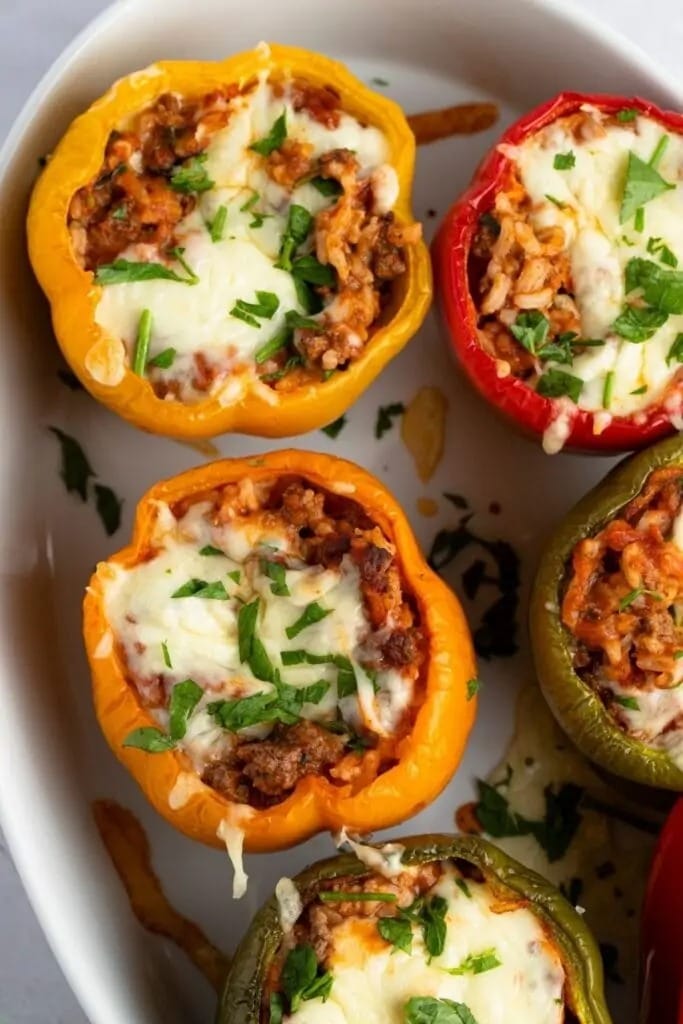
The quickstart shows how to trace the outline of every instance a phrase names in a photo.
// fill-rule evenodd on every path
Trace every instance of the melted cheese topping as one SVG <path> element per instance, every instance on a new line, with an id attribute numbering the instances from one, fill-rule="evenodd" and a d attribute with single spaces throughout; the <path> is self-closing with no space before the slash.
<path id="1" fill-rule="evenodd" d="M 668 270 L 647 247 L 650 239 L 658 239 L 683 264 L 683 184 L 680 172 L 683 161 L 683 137 L 640 115 L 627 124 L 605 123 L 605 135 L 578 141 L 562 120 L 529 138 L 521 146 L 506 148 L 506 153 L 516 162 L 521 180 L 533 203 L 531 219 L 535 228 L 561 225 L 567 238 L 576 303 L 580 312 L 584 339 L 605 339 L 603 347 L 590 348 L 575 358 L 571 367 L 550 362 L 544 364 L 570 373 L 585 382 L 577 405 L 589 411 L 603 410 L 607 373 L 613 373 L 610 412 L 621 417 L 646 408 L 658 399 L 678 368 L 678 363 L 667 364 L 666 358 L 677 335 L 683 331 L 683 315 L 671 315 L 648 341 L 636 344 L 617 336 L 610 328 L 625 305 L 625 267 L 634 256 L 651 261 Z M 618 222 L 629 150 L 648 163 L 662 137 L 668 134 L 668 144 L 657 166 L 658 173 L 675 187 L 643 205 L 645 229 L 638 233 L 632 216 L 624 225 Z M 555 156 L 572 152 L 575 166 L 564 170 L 554 168 Z M 591 108 L 587 108 L 597 119 L 602 115 Z"/>
<path id="2" fill-rule="evenodd" d="M 111 563 L 103 580 L 106 615 L 140 693 L 151 695 L 161 679 L 168 701 L 174 685 L 190 678 L 205 691 L 189 719 L 182 744 L 197 770 L 229 751 L 233 735 L 219 726 L 206 707 L 216 700 L 232 700 L 275 689 L 257 677 L 246 662 L 240 662 L 238 616 L 242 606 L 258 597 L 260 602 L 256 633 L 283 682 L 299 689 L 324 680 L 329 686 L 320 701 L 303 703 L 301 717 L 322 722 L 333 720 L 339 711 L 353 730 L 365 726 L 384 736 L 395 732 L 413 696 L 413 682 L 395 669 L 381 670 L 372 681 L 359 662 L 371 634 L 362 599 L 358 569 L 347 555 L 337 570 L 308 565 L 287 554 L 288 538 L 275 527 L 269 532 L 239 520 L 215 527 L 210 520 L 211 503 L 195 503 L 179 521 L 167 506 L 160 504 L 154 541 L 155 556 L 128 569 Z M 351 662 L 359 691 L 339 697 L 337 687 L 338 667 L 331 663 L 283 665 L 282 652 L 303 650 L 317 656 L 343 656 Z M 171 595 L 191 580 L 222 584 L 228 597 L 222 600 L 189 596 L 176 598 Z M 306 607 L 315 602 L 329 613 L 290 639 L 285 630 L 300 619 Z M 290 595 L 273 594 L 274 581 L 264 571 L 268 560 L 286 557 L 285 581 Z M 262 739 L 269 733 L 273 725 L 263 723 L 239 730 L 241 738 Z M 152 712 L 162 728 L 168 727 L 168 710 L 156 707 Z M 184 783 L 174 794 L 173 801 L 186 801 L 191 795 Z M 208 545 L 224 553 L 200 554 Z"/>
<path id="3" fill-rule="evenodd" d="M 496 914 L 496 898 L 486 884 L 467 880 L 468 896 L 457 887 L 458 872 L 449 865 L 431 893 L 448 900 L 446 941 L 443 953 L 429 962 L 420 928 L 413 927 L 412 951 L 410 955 L 377 939 L 376 922 L 357 918 L 348 919 L 334 931 L 330 967 L 334 980 L 327 1003 L 319 999 L 304 1001 L 296 1012 L 285 1019 L 291 1024 L 404 1024 L 404 1008 L 410 997 L 427 996 L 465 1003 L 478 1024 L 558 1024 L 564 1020 L 563 990 L 565 975 L 557 950 L 550 943 L 537 917 L 525 907 Z M 494 950 L 501 965 L 482 973 L 447 974 L 447 969 L 460 967 L 467 958 L 490 950 Z"/>
<path id="4" fill-rule="evenodd" d="M 104 286 L 96 311 L 96 322 L 116 339 L 122 339 L 132 361 L 141 313 L 148 308 L 152 315 L 151 358 L 172 347 L 177 352 L 171 367 L 155 371 L 155 380 L 177 383 L 183 401 L 205 400 L 207 392 L 193 388 L 196 354 L 201 352 L 209 363 L 221 369 L 209 392 L 218 395 L 230 385 L 229 401 L 235 401 L 241 389 L 254 374 L 255 352 L 285 327 L 285 313 L 291 310 L 304 314 L 291 274 L 275 267 L 291 204 L 301 205 L 314 215 L 332 202 L 307 181 L 291 191 L 273 181 L 266 172 L 264 157 L 248 147 L 267 136 L 282 113 L 286 113 L 287 139 L 311 145 L 313 159 L 340 147 L 353 150 L 363 178 L 372 175 L 376 213 L 387 212 L 397 202 L 398 182 L 394 168 L 386 163 L 389 153 L 385 135 L 375 127 L 361 125 L 354 117 L 341 112 L 338 128 L 326 128 L 303 110 L 295 111 L 288 91 L 277 97 L 263 75 L 255 89 L 231 100 L 232 113 L 227 126 L 214 134 L 206 151 L 205 170 L 215 186 L 199 195 L 196 209 L 179 223 L 176 233 L 185 260 L 200 280 L 193 286 L 164 279 Z M 228 314 L 238 300 L 256 303 L 256 290 L 274 293 L 280 304 L 271 319 L 259 318 L 257 328 Z M 134 245 L 122 253 L 120 259 L 158 261 L 159 253 L 150 246 Z M 209 227 L 222 205 L 228 210 L 222 240 L 212 242 Z M 312 240 L 298 248 L 299 255 L 311 250 Z M 180 266 L 173 265 L 180 276 L 186 276 Z"/>

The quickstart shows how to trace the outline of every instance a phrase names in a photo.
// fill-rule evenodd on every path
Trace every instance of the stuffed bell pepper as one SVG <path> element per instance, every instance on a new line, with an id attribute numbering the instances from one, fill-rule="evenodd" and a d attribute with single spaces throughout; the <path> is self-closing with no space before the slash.
<path id="1" fill-rule="evenodd" d="M 217 1018 L 219 1024 L 419 1024 L 610 1024 L 602 990 L 602 968 L 598 949 L 578 913 L 551 885 L 489 843 L 475 836 L 426 835 L 405 839 L 382 848 L 353 844 L 359 856 L 343 855 L 314 865 L 293 880 L 281 879 L 274 896 L 257 915 L 232 961 Z"/>
<path id="2" fill-rule="evenodd" d="M 553 453 L 565 447 L 587 451 L 615 452 L 636 449 L 681 427 L 683 390 L 683 235 L 683 115 L 661 110 L 645 100 L 566 93 L 539 107 L 511 126 L 478 170 L 470 187 L 447 215 L 435 242 L 435 263 L 440 302 L 450 340 L 466 375 L 484 398 Z"/>
<path id="3" fill-rule="evenodd" d="M 49 160 L 33 193 L 28 222 L 29 252 L 35 272 L 51 304 L 55 334 L 74 372 L 96 398 L 144 430 L 177 437 L 209 436 L 232 430 L 269 436 L 295 435 L 339 417 L 417 330 L 430 303 L 430 261 L 409 206 L 416 144 L 402 112 L 393 102 L 370 91 L 338 63 L 300 49 L 264 45 L 221 62 L 160 62 L 120 80 L 73 123 Z"/>
<path id="4" fill-rule="evenodd" d="M 98 718 L 107 739 L 157 809 L 175 826 L 204 842 L 256 850 L 282 849 L 321 830 L 347 827 L 361 833 L 395 824 L 421 809 L 438 794 L 457 768 L 476 708 L 468 682 L 476 675 L 469 632 L 456 597 L 425 564 L 404 515 L 393 498 L 371 475 L 347 461 L 312 452 L 284 451 L 253 458 L 221 461 L 192 470 L 153 487 L 139 504 L 132 544 L 97 567 L 84 602 L 84 628 Z"/>
<path id="5" fill-rule="evenodd" d="M 531 601 L 531 632 L 533 652 L 541 686 L 558 720 L 581 751 L 609 771 L 633 781 L 672 790 L 683 790 L 683 442 L 678 437 L 667 439 L 621 463 L 576 506 L 550 540 L 541 561 Z"/>

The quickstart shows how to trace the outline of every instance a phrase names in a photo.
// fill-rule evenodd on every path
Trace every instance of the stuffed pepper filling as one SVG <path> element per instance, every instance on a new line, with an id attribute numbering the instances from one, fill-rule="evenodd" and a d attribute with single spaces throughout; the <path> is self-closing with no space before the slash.
<path id="1" fill-rule="evenodd" d="M 568 583 L 562 604 L 562 620 L 572 635 L 574 667 L 580 677 L 598 693 L 618 726 L 629 736 L 664 752 L 679 766 L 683 765 L 683 539 L 683 467 L 653 470 L 640 494 L 598 533 L 579 542 L 574 549 Z"/>
<path id="2" fill-rule="evenodd" d="M 374 874 L 323 881 L 283 940 L 268 978 L 262 1009 L 261 1024 L 359 1024 L 424 1024 L 437 1021 L 446 1024 L 559 1023 L 574 1019 L 566 1008 L 565 987 L 566 977 L 561 954 L 548 930 L 520 896 L 487 881 L 479 870 L 466 862 L 443 861 L 407 868 L 392 878 Z"/>
<path id="3" fill-rule="evenodd" d="M 261 809 L 281 801 L 307 776 L 322 776 L 337 785 L 363 786 L 397 761 L 396 747 L 411 727 L 421 697 L 424 642 L 415 605 L 405 590 L 395 548 L 383 532 L 352 499 L 312 487 L 299 477 L 266 481 L 245 479 L 171 507 L 160 502 L 149 548 L 132 568 L 110 563 L 104 587 L 106 617 L 128 678 L 156 725 L 134 730 L 124 742 L 153 754 L 178 747 L 202 781 L 231 801 Z"/>
<path id="4" fill-rule="evenodd" d="M 244 85 L 233 84 L 197 98 L 168 93 L 110 134 L 99 176 L 75 194 L 70 206 L 70 229 L 75 255 L 103 289 L 95 311 L 98 324 L 125 346 L 128 367 L 149 381 L 158 397 L 194 403 L 211 396 L 231 403 L 247 385 L 265 388 L 265 394 L 326 380 L 358 359 L 392 303 L 392 284 L 406 272 L 406 248 L 420 239 L 420 224 L 399 224 L 392 213 L 400 189 L 384 132 L 346 113 L 333 86 L 318 87 L 298 78 L 279 78 L 263 74 Z"/>
<path id="5" fill-rule="evenodd" d="M 543 396 L 557 400 L 568 436 L 572 416 L 578 408 L 593 413 L 593 432 L 600 434 L 614 416 L 641 416 L 653 404 L 662 405 L 677 423 L 680 410 L 683 352 L 683 272 L 678 268 L 683 256 L 683 139 L 652 119 L 628 108 L 609 115 L 587 104 L 577 113 L 561 118 L 515 146 L 501 147 L 508 161 L 505 184 L 481 219 L 473 241 L 469 266 L 481 347 L 495 359 L 499 377 L 515 376 Z M 547 438 L 550 446 L 560 447 L 565 438 Z"/>

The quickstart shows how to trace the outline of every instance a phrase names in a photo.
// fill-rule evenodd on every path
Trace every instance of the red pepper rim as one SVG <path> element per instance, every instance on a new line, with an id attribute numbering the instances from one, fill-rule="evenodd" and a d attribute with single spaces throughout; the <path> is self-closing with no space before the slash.
<path id="1" fill-rule="evenodd" d="M 623 109 L 634 109 L 679 134 L 683 134 L 683 114 L 662 110 L 649 101 L 640 98 L 565 92 L 537 107 L 512 124 L 480 164 L 470 185 L 446 214 L 432 247 L 438 301 L 456 357 L 476 390 L 498 410 L 528 433 L 541 437 L 559 413 L 557 401 L 542 396 L 517 377 L 498 377 L 495 359 L 481 348 L 476 325 L 478 314 L 469 289 L 468 270 L 470 248 L 481 215 L 492 208 L 495 194 L 502 186 L 511 161 L 500 151 L 501 144 L 516 145 L 561 117 L 577 112 L 585 103 L 613 115 Z M 593 428 L 594 413 L 576 407 L 565 448 L 607 453 L 637 449 L 676 431 L 670 417 L 680 409 L 660 401 L 628 416 L 613 416 L 607 427 L 597 435 Z"/>
<path id="2" fill-rule="evenodd" d="M 680 883 L 680 867 L 683 854 L 683 798 L 677 801 L 665 824 L 658 841 L 651 868 L 644 900 L 641 927 L 641 972 L 645 986 L 644 1003 L 647 1008 L 646 1021 L 650 1024 L 660 1021 L 677 1019 L 678 1024 L 683 1024 L 683 889 Z"/>

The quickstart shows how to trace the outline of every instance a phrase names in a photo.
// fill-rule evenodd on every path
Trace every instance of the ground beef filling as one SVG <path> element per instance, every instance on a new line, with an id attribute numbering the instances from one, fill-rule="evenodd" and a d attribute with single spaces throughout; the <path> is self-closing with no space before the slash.
<path id="1" fill-rule="evenodd" d="M 620 515 L 594 536 L 580 541 L 574 549 L 568 585 L 562 603 L 562 621 L 575 639 L 574 664 L 577 673 L 598 691 L 604 702 L 615 710 L 615 696 L 610 685 L 648 690 L 678 686 L 677 669 L 683 648 L 683 621 L 679 610 L 683 600 L 683 553 L 671 539 L 674 524 L 683 504 L 683 468 L 670 468 L 652 471 L 641 493 L 624 508 Z M 679 728 L 682 723 L 673 722 L 670 726 Z"/>
<path id="2" fill-rule="evenodd" d="M 174 506 L 174 515 L 180 520 L 195 501 L 213 501 L 212 519 L 216 525 L 241 521 L 261 525 L 265 532 L 285 533 L 291 554 L 311 565 L 336 568 L 347 554 L 358 567 L 365 612 L 373 632 L 364 647 L 362 666 L 371 671 L 397 669 L 415 683 L 413 706 L 406 712 L 392 739 L 380 739 L 368 729 L 355 737 L 340 719 L 323 724 L 303 719 L 292 725 L 277 724 L 265 740 L 245 741 L 236 733 L 228 754 L 206 764 L 201 779 L 230 800 L 264 808 L 287 798 L 300 780 L 309 775 L 323 775 L 339 785 L 366 781 L 395 764 L 395 743 L 410 730 L 420 696 L 420 676 L 426 645 L 415 604 L 405 590 L 394 547 L 358 503 L 312 486 L 301 478 L 289 476 L 261 485 L 247 479 Z M 163 677 L 138 687 L 146 706 L 164 707 L 166 699 Z"/>
<path id="3" fill-rule="evenodd" d="M 496 195 L 493 207 L 482 216 L 472 242 L 469 260 L 470 290 L 478 312 L 477 325 L 481 347 L 498 362 L 499 377 L 512 375 L 533 384 L 543 371 L 543 361 L 525 348 L 510 330 L 520 314 L 535 311 L 545 316 L 549 324 L 545 345 L 548 349 L 560 339 L 574 336 L 570 349 L 572 358 L 586 351 L 581 344 L 581 319 L 575 299 L 567 237 L 561 226 L 534 227 L 531 216 L 532 206 L 530 197 L 512 165 L 503 187 Z M 579 145 L 604 134 L 611 123 L 611 118 L 598 119 L 591 111 L 581 111 L 560 121 Z"/>
<path id="4" fill-rule="evenodd" d="M 313 160 L 311 146 L 290 138 L 264 158 L 268 177 L 289 191 L 315 175 L 338 184 L 340 197 L 314 217 L 314 255 L 336 271 L 336 286 L 308 286 L 319 308 L 334 301 L 334 308 L 321 316 L 318 328 L 296 329 L 291 343 L 258 367 L 261 380 L 277 390 L 288 391 L 344 368 L 361 356 L 373 330 L 392 298 L 392 283 L 407 271 L 407 249 L 421 238 L 421 225 L 397 225 L 392 212 L 376 214 L 372 178 L 359 178 L 359 165 L 351 150 L 335 149 Z M 173 260 L 173 250 L 181 244 L 176 234 L 179 223 L 196 207 L 197 194 L 174 189 L 173 173 L 204 153 L 216 132 L 229 124 L 232 99 L 255 88 L 255 81 L 241 88 L 233 83 L 193 101 L 167 93 L 136 117 L 129 128 L 111 132 L 98 178 L 75 193 L 70 205 L 69 224 L 74 252 L 84 269 L 92 271 L 117 259 L 130 245 L 149 246 L 150 260 Z M 330 130 L 339 126 L 342 99 L 332 86 L 319 87 L 296 79 L 288 86 L 294 109 L 303 111 Z M 199 351 L 191 387 L 199 391 L 209 391 L 218 373 Z M 153 382 L 159 398 L 178 395 L 176 381 Z M 284 92 L 281 83 L 270 83 L 276 95 Z"/>

